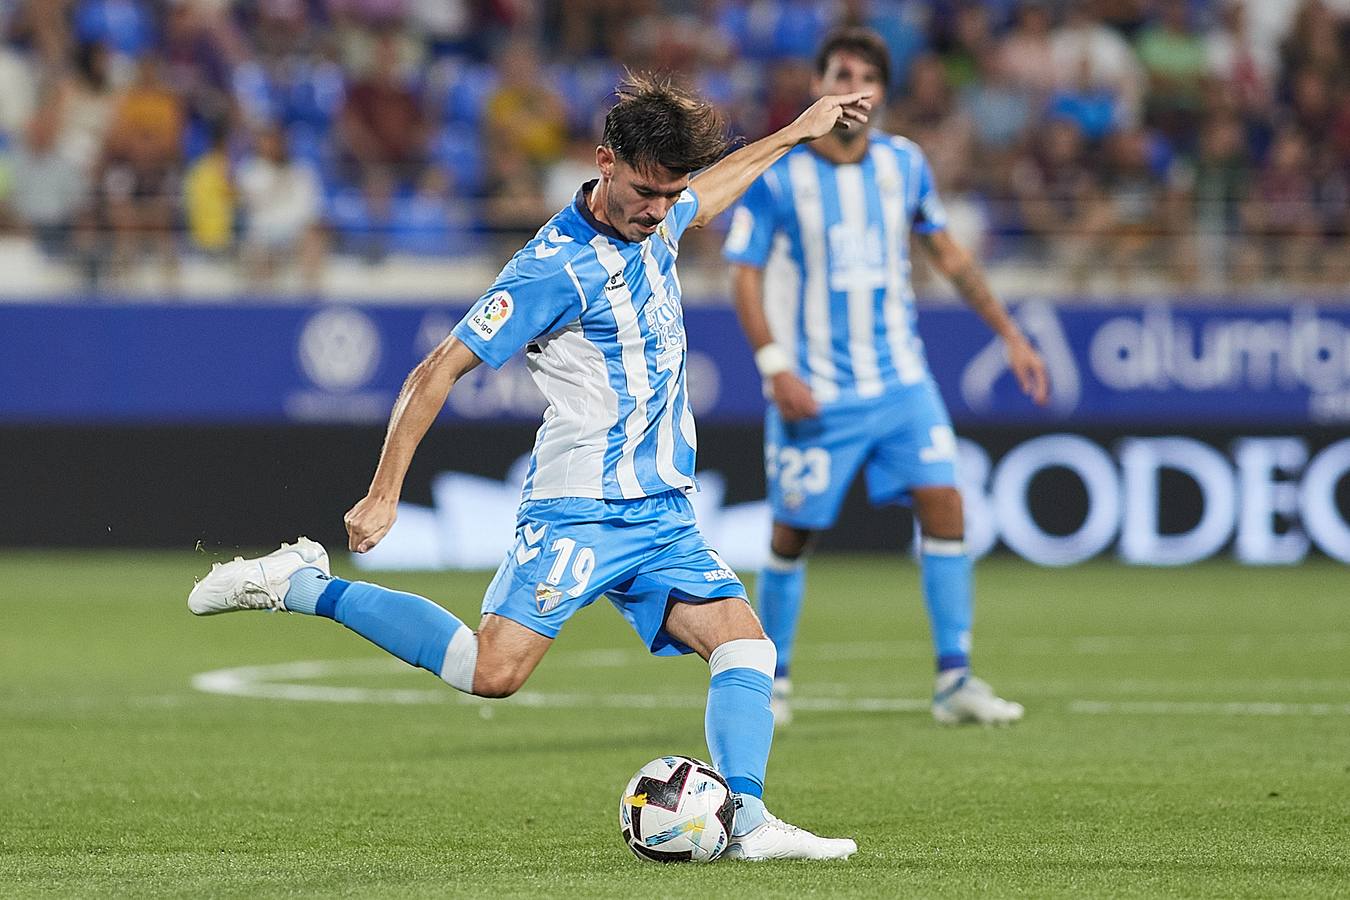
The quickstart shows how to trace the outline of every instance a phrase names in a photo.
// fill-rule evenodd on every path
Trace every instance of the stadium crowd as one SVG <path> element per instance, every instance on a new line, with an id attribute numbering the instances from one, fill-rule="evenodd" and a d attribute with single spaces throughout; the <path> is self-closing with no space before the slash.
<path id="1" fill-rule="evenodd" d="M 75 267 L 94 285 L 116 285 L 120 273 L 153 259 L 170 281 L 187 255 L 240 266 L 252 285 L 266 288 L 286 272 L 315 289 L 334 254 L 368 260 L 497 252 L 538 227 L 591 172 L 599 120 L 624 67 L 671 71 L 720 103 L 734 132 L 751 140 L 785 123 L 808 102 L 814 48 L 831 24 L 870 24 L 890 46 L 895 76 L 882 126 L 917 140 L 931 159 L 956 231 L 995 264 L 1058 273 L 1067 291 L 1125 290 L 1141 275 L 1179 290 L 1254 288 L 1275 283 L 1342 292 L 1350 280 L 1350 6 L 1346 0 L 891 0 L 221 0 L 29 0 L 0 4 L 0 196 L 8 233 Z"/>

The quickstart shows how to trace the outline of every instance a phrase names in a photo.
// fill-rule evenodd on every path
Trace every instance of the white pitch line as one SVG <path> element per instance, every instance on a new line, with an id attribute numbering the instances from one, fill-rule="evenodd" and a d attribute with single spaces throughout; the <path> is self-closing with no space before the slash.
<path id="1" fill-rule="evenodd" d="M 412 671 L 412 667 L 393 660 L 312 660 L 270 665 L 240 667 L 210 671 L 192 676 L 192 688 L 206 693 L 253 698 L 313 702 L 408 705 L 454 703 L 476 705 L 489 702 L 448 689 L 392 689 L 313 684 L 303 682 L 342 676 L 381 676 Z M 1246 701 L 1218 702 L 1184 701 L 1128 701 L 1070 700 L 1066 710 L 1078 714 L 1141 714 L 1145 715 L 1312 716 L 1350 715 L 1350 704 Z M 562 709 L 587 707 L 632 710 L 667 709 L 703 709 L 707 700 L 695 693 L 665 695 L 638 693 L 559 693 L 526 691 L 500 702 L 534 708 Z M 920 712 L 929 708 L 929 699 L 836 696 L 818 697 L 795 697 L 794 706 L 805 711 L 834 712 Z"/>
<path id="2" fill-rule="evenodd" d="M 1317 716 L 1350 715 L 1350 704 L 1226 701 L 1112 701 L 1074 700 L 1069 703 L 1069 712 L 1087 714 L 1198 715 L 1254 716 Z"/>

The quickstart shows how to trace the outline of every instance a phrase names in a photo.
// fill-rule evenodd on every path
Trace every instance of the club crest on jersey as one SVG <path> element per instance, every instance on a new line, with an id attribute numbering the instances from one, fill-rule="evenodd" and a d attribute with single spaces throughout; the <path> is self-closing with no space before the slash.
<path id="1" fill-rule="evenodd" d="M 555 609 L 562 602 L 563 594 L 561 590 L 549 584 L 542 582 L 536 585 L 535 594 L 536 603 L 540 614 L 546 614 Z"/>
<path id="2" fill-rule="evenodd" d="M 510 317 L 514 310 L 514 301 L 509 292 L 502 290 L 493 295 L 484 306 L 470 317 L 469 325 L 483 340 L 490 340 Z"/>
<path id="3" fill-rule="evenodd" d="M 660 223 L 655 231 L 673 254 L 677 251 L 676 243 L 670 231 L 664 223 Z"/>

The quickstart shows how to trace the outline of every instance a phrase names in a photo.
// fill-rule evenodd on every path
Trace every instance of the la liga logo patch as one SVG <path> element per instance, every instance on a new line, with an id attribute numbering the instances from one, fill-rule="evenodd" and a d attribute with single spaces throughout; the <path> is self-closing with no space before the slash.
<path id="1" fill-rule="evenodd" d="M 481 309 L 470 316 L 469 325 L 483 340 L 490 340 L 510 317 L 514 310 L 514 301 L 509 292 L 502 290 L 492 295 Z"/>

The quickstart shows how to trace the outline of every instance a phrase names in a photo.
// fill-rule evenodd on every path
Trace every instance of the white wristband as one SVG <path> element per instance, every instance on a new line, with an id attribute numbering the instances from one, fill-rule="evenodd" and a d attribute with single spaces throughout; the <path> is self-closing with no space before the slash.
<path id="1" fill-rule="evenodd" d="M 777 343 L 768 343 L 757 350 L 754 355 L 755 363 L 763 379 L 770 379 L 778 374 L 789 370 L 791 366 L 788 354 Z"/>

